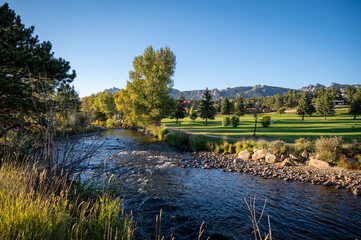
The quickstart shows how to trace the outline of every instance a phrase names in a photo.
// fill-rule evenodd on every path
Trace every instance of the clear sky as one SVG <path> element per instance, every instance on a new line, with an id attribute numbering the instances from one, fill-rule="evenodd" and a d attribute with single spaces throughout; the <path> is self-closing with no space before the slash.
<path id="1" fill-rule="evenodd" d="M 52 43 L 55 55 L 70 61 L 72 68 L 78 72 L 74 85 L 82 97 L 112 87 L 124 88 L 135 56 L 141 55 L 146 47 L 152 45 L 155 49 L 168 45 L 178 58 L 174 80 L 174 88 L 185 90 L 222 88 L 261 84 L 293 88 L 299 88 L 309 84 L 321 83 L 328 86 L 332 82 L 351 84 L 361 84 L 361 0 L 304 0 L 300 1 L 292 0 L 234 0 L 221 0 L 217 1 L 203 0 L 156 1 L 120 0 L 116 1 L 70 0 L 55 1 L 39 0 L 8 0 L 9 6 L 19 15 L 26 26 L 34 25 L 36 33 L 42 41 L 47 39 Z"/>

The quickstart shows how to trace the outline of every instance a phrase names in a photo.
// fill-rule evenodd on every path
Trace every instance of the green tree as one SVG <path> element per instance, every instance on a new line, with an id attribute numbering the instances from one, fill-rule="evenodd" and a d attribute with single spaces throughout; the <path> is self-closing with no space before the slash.
<path id="1" fill-rule="evenodd" d="M 254 131 L 253 136 L 256 136 L 257 122 L 259 113 L 263 112 L 262 111 L 262 105 L 260 101 L 259 100 L 255 100 L 252 105 L 252 109 L 251 107 L 250 111 L 252 114 L 254 118 L 255 123 L 254 127 Z"/>
<path id="2" fill-rule="evenodd" d="M 285 112 L 286 108 L 282 107 L 278 109 L 277 112 L 277 113 L 281 115 L 284 114 L 285 114 Z"/>
<path id="3" fill-rule="evenodd" d="M 352 101 L 349 108 L 348 113 L 354 115 L 354 120 L 356 120 L 356 116 L 360 114 L 361 114 L 361 88 L 358 88 L 356 92 L 353 96 Z"/>
<path id="4" fill-rule="evenodd" d="M 130 113 L 129 117 L 132 122 L 140 126 L 147 126 L 152 124 L 159 125 L 160 121 L 171 113 L 173 101 L 169 94 L 173 85 L 173 81 L 172 77 L 175 71 L 176 59 L 175 55 L 168 47 L 162 48 L 156 51 L 150 46 L 144 50 L 143 55 L 135 57 L 133 64 L 134 70 L 129 72 L 129 80 L 126 88 L 129 100 L 128 105 Z"/>
<path id="5" fill-rule="evenodd" d="M 354 91 L 349 85 L 346 85 L 345 92 L 346 96 L 345 103 L 346 105 L 350 105 L 353 99 Z"/>
<path id="6" fill-rule="evenodd" d="M 214 119 L 216 112 L 216 110 L 214 106 L 213 107 L 214 103 L 212 100 L 212 97 L 209 91 L 207 87 L 203 95 L 203 98 L 200 103 L 199 108 L 199 113 L 201 118 L 206 120 L 205 124 L 207 127 L 208 119 Z"/>
<path id="7" fill-rule="evenodd" d="M 330 93 L 330 91 L 325 91 L 325 92 L 322 96 L 317 99 L 316 104 L 316 110 L 318 115 L 324 116 L 324 120 L 326 120 L 326 117 L 330 115 L 334 115 L 335 113 L 333 99 Z"/>
<path id="8" fill-rule="evenodd" d="M 311 102 L 311 101 L 308 96 L 308 93 L 304 92 L 303 92 L 299 101 L 297 109 L 297 114 L 301 116 L 302 116 L 302 120 L 304 120 L 304 116 L 307 115 L 313 115 L 311 114 L 315 112 L 315 110 Z"/>
<path id="9" fill-rule="evenodd" d="M 297 94 L 295 90 L 291 91 L 293 90 L 289 90 L 287 95 L 288 97 L 287 102 L 287 106 L 290 108 L 295 108 L 297 106 L 298 100 Z"/>
<path id="10" fill-rule="evenodd" d="M 239 116 L 244 116 L 245 112 L 245 106 L 244 101 L 241 93 L 237 98 L 236 100 L 234 112 L 235 116 L 241 117 Z"/>
<path id="11" fill-rule="evenodd" d="M 238 116 L 234 116 L 232 117 L 231 118 L 231 123 L 233 128 L 235 128 L 239 125 L 239 121 L 240 121 Z"/>
<path id="12" fill-rule="evenodd" d="M 221 107 L 221 114 L 224 115 L 229 115 L 231 110 L 231 106 L 228 98 L 226 97 L 222 100 Z"/>
<path id="13" fill-rule="evenodd" d="M 333 86 L 331 88 L 331 96 L 333 99 L 334 100 L 340 100 L 342 99 L 341 94 L 341 93 L 340 89 L 337 88 Z"/>
<path id="14" fill-rule="evenodd" d="M 196 112 L 194 110 L 193 106 L 192 106 L 189 113 L 191 119 L 195 122 L 195 120 L 196 120 L 198 116 Z"/>
<path id="15" fill-rule="evenodd" d="M 284 106 L 283 96 L 281 96 L 278 92 L 275 96 L 275 99 L 274 108 L 278 110 L 280 108 Z"/>
<path id="16" fill-rule="evenodd" d="M 174 111 L 172 115 L 176 120 L 176 124 L 178 124 L 178 119 L 183 119 L 185 116 L 186 112 L 184 104 L 184 99 L 183 94 L 182 92 L 179 98 L 175 100 L 175 106 Z"/>
<path id="17" fill-rule="evenodd" d="M 39 42 L 38 37 L 33 34 L 34 30 L 33 26 L 27 28 L 22 23 L 20 18 L 5 2 L 0 8 L 0 93 L 0 137 L 13 128 L 30 119 L 34 119 L 45 112 L 45 103 L 43 99 L 45 92 L 47 96 L 55 94 L 56 90 L 73 81 L 76 75 L 74 70 L 69 74 L 70 68 L 69 62 L 61 58 L 55 58 L 54 54 L 51 50 L 52 46 L 50 42 Z"/>
<path id="18" fill-rule="evenodd" d="M 102 112 L 105 114 L 107 119 L 109 119 L 113 117 L 116 112 L 116 106 L 114 100 L 113 94 L 112 94 L 109 92 L 103 92 L 97 94 L 95 99 L 94 100 L 93 104 L 93 108 L 95 111 Z"/>

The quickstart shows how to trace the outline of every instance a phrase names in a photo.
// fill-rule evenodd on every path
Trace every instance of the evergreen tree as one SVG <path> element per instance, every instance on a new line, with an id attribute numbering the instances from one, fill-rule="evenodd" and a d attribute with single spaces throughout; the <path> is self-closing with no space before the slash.
<path id="1" fill-rule="evenodd" d="M 189 113 L 191 119 L 195 122 L 195 121 L 198 116 L 196 112 L 194 110 L 193 106 L 192 106 Z"/>
<path id="2" fill-rule="evenodd" d="M 297 94 L 295 90 L 291 91 L 293 90 L 289 90 L 287 95 L 288 97 L 287 101 L 287 105 L 289 108 L 293 108 L 297 106 L 298 101 Z"/>
<path id="3" fill-rule="evenodd" d="M 340 89 L 336 88 L 337 87 L 332 86 L 331 91 L 331 95 L 333 99 L 334 100 L 338 100 L 342 99 L 341 94 L 341 93 Z"/>
<path id="4" fill-rule="evenodd" d="M 330 91 L 325 91 L 325 92 L 322 96 L 317 99 L 316 104 L 316 110 L 319 115 L 324 116 L 324 120 L 326 120 L 326 116 L 335 114 L 334 105 L 332 97 L 330 93 Z"/>
<path id="5" fill-rule="evenodd" d="M 346 96 L 345 103 L 346 105 L 350 105 L 353 99 L 354 91 L 349 85 L 346 85 L 345 92 Z"/>
<path id="6" fill-rule="evenodd" d="M 231 106 L 228 98 L 226 97 L 222 100 L 221 107 L 221 114 L 224 115 L 228 115 L 232 112 L 230 112 L 231 110 Z"/>
<path id="7" fill-rule="evenodd" d="M 349 108 L 348 113 L 354 115 L 354 120 L 356 120 L 356 116 L 360 114 L 361 114 L 361 88 L 358 88 L 356 93 L 353 95 L 352 100 L 352 101 Z"/>
<path id="8" fill-rule="evenodd" d="M 184 104 L 184 100 L 183 93 L 181 93 L 180 97 L 176 100 L 175 101 L 175 109 L 173 115 L 173 116 L 176 120 L 176 124 L 178 124 L 178 119 L 183 119 L 185 116 L 186 112 Z"/>
<path id="9" fill-rule="evenodd" d="M 313 115 L 311 114 L 315 112 L 315 110 L 312 104 L 311 105 L 311 101 L 309 98 L 307 93 L 305 92 L 303 92 L 299 101 L 297 109 L 297 114 L 301 116 L 302 116 L 302 120 L 304 120 L 304 116 L 307 115 Z"/>
<path id="10" fill-rule="evenodd" d="M 283 99 L 283 95 L 282 97 L 278 92 L 275 97 L 275 99 L 274 108 L 278 110 L 279 108 L 283 107 L 284 103 Z"/>
<path id="11" fill-rule="evenodd" d="M 216 112 L 216 110 L 213 105 L 214 105 L 214 102 L 212 101 L 212 97 L 207 87 L 203 95 L 203 98 L 200 103 L 199 108 L 199 113 L 201 118 L 206 120 L 205 124 L 207 127 L 207 123 L 208 119 L 214 119 Z"/>
<path id="12" fill-rule="evenodd" d="M 245 112 L 245 105 L 243 99 L 242 94 L 240 94 L 236 101 L 235 106 L 234 112 L 235 116 L 241 117 L 239 116 L 244 116 Z"/>

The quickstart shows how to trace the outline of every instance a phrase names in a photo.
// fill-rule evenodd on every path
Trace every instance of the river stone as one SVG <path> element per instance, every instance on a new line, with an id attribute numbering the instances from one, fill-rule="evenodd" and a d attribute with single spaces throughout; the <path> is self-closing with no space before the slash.
<path id="1" fill-rule="evenodd" d="M 361 189 L 357 188 L 356 187 L 353 191 L 353 194 L 357 196 L 361 196 Z"/>
<path id="2" fill-rule="evenodd" d="M 253 151 L 248 150 L 244 150 L 242 151 L 238 154 L 238 158 L 240 158 L 246 160 L 251 159 L 252 155 L 253 155 Z"/>
<path id="3" fill-rule="evenodd" d="M 331 168 L 332 166 L 328 163 L 324 161 L 316 159 L 317 158 L 311 157 L 309 163 L 308 162 L 309 166 L 310 166 L 323 169 L 324 168 Z"/>
<path id="4" fill-rule="evenodd" d="M 302 159 L 302 157 L 296 154 L 294 154 L 290 153 L 289 156 L 291 159 L 301 161 Z"/>
<path id="5" fill-rule="evenodd" d="M 275 155 L 268 153 L 265 155 L 265 161 L 266 163 L 270 163 L 272 164 L 280 161 L 280 158 Z"/>
<path id="6" fill-rule="evenodd" d="M 346 157 L 345 162 L 352 165 L 357 163 L 357 161 L 351 158 L 347 158 Z"/>
<path id="7" fill-rule="evenodd" d="M 297 165 L 296 161 L 288 157 L 288 158 L 285 159 L 281 164 L 281 166 L 293 166 Z"/>
<path id="8" fill-rule="evenodd" d="M 252 159 L 254 160 L 258 160 L 264 158 L 265 158 L 266 154 L 266 151 L 261 149 L 262 150 L 258 150 L 252 155 Z"/>

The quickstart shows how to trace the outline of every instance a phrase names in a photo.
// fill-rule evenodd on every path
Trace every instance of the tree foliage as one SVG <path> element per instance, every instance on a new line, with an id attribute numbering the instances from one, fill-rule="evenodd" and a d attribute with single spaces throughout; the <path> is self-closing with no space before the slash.
<path id="1" fill-rule="evenodd" d="M 245 106 L 244 101 L 241 93 L 236 100 L 235 106 L 234 108 L 234 112 L 235 116 L 241 117 L 239 116 L 244 116 L 245 112 Z"/>
<path id="2" fill-rule="evenodd" d="M 192 106 L 189 113 L 191 119 L 194 121 L 196 120 L 198 116 L 196 112 L 194 110 L 193 106 Z"/>
<path id="3" fill-rule="evenodd" d="M 330 115 L 334 115 L 335 113 L 333 99 L 330 93 L 330 91 L 325 91 L 323 95 L 317 99 L 316 104 L 316 110 L 318 115 L 324 116 L 325 121 L 326 119 L 326 117 Z"/>
<path id="4" fill-rule="evenodd" d="M 358 88 L 355 94 L 353 94 L 352 100 L 349 108 L 348 113 L 354 115 L 354 120 L 356 120 L 356 116 L 361 114 L 361 88 Z"/>
<path id="5" fill-rule="evenodd" d="M 222 100 L 221 109 L 221 114 L 224 115 L 229 115 L 231 112 L 231 105 L 228 98 L 226 97 Z"/>
<path id="6" fill-rule="evenodd" d="M 199 106 L 199 113 L 201 118 L 206 120 L 205 126 L 208 122 L 208 119 L 214 119 L 216 112 L 216 110 L 214 106 L 213 107 L 214 103 L 212 100 L 212 97 L 207 87 L 203 95 L 203 98 Z"/>
<path id="7" fill-rule="evenodd" d="M 175 100 L 174 113 L 173 111 L 172 118 L 173 116 L 176 120 L 177 125 L 178 123 L 178 119 L 181 119 L 185 117 L 186 112 L 184 104 L 184 99 L 183 94 L 182 92 L 179 98 Z"/>
<path id="8" fill-rule="evenodd" d="M 307 93 L 305 92 L 303 92 L 299 101 L 297 109 L 297 114 L 301 116 L 302 116 L 302 120 L 304 120 L 304 116 L 307 115 L 313 115 L 311 114 L 315 112 L 315 109 L 312 104 L 310 99 L 309 98 Z"/>

